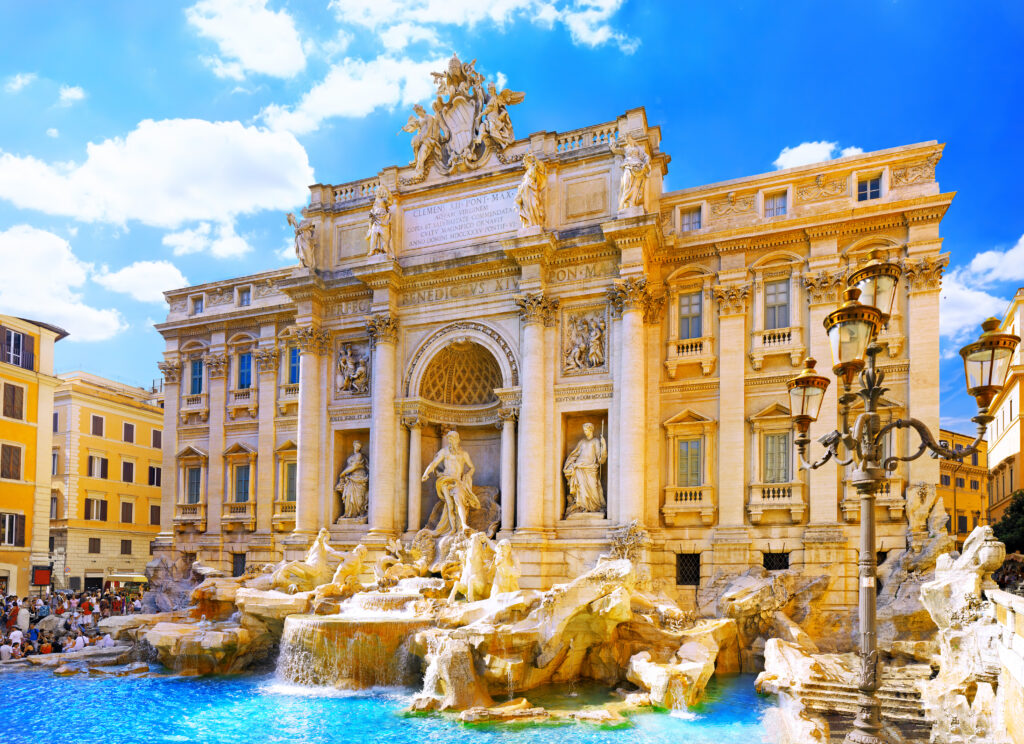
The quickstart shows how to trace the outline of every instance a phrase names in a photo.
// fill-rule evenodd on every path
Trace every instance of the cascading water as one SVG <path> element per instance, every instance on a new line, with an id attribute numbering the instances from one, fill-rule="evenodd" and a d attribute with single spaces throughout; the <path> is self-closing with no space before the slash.
<path id="1" fill-rule="evenodd" d="M 379 686 L 407 686 L 419 682 L 420 671 L 417 657 L 409 652 L 409 646 L 416 632 L 428 626 L 430 622 L 405 611 L 413 596 L 392 596 L 384 593 L 369 592 L 358 595 L 336 615 L 289 615 L 285 621 L 277 669 L 278 676 L 288 682 L 310 686 L 332 686 L 353 689 L 362 689 Z"/>

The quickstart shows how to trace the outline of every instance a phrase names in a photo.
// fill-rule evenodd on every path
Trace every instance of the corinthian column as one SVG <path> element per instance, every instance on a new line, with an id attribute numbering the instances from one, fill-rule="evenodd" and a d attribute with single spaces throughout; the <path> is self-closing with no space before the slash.
<path id="1" fill-rule="evenodd" d="M 522 325 L 522 348 L 521 403 L 519 429 L 519 482 L 517 492 L 517 532 L 539 532 L 543 530 L 544 495 L 545 438 L 544 433 L 545 375 L 544 327 L 558 307 L 558 300 L 546 298 L 540 293 L 528 293 L 516 298 Z"/>
<path id="2" fill-rule="evenodd" d="M 407 503 L 408 517 L 408 531 L 414 533 L 420 529 L 422 516 L 421 511 L 422 493 L 421 489 L 422 459 L 421 441 L 422 425 L 418 417 L 409 415 L 403 422 L 409 431 L 408 460 L 408 499 Z"/>
<path id="3" fill-rule="evenodd" d="M 500 488 L 501 498 L 501 531 L 510 534 L 514 526 L 516 469 L 515 465 L 516 457 L 515 425 L 517 414 L 516 408 L 506 407 L 499 410 L 501 422 Z"/>
<path id="4" fill-rule="evenodd" d="M 320 439 L 323 409 L 320 380 L 320 360 L 330 343 L 329 333 L 311 325 L 298 328 L 295 335 L 300 354 L 300 382 L 298 408 L 297 473 L 296 533 L 312 534 L 317 531 L 321 514 L 319 489 Z"/>
<path id="5" fill-rule="evenodd" d="M 621 318 L 619 378 L 616 383 L 619 392 L 618 441 L 618 483 L 616 496 L 619 508 L 608 513 L 618 513 L 621 523 L 636 520 L 644 524 L 645 500 L 645 441 L 644 316 L 651 309 L 654 302 L 648 290 L 646 277 L 639 276 L 626 279 L 609 289 L 609 300 L 613 309 Z"/>
<path id="6" fill-rule="evenodd" d="M 373 357 L 371 397 L 372 412 L 370 438 L 369 475 L 369 525 L 371 534 L 390 536 L 395 532 L 395 477 L 397 458 L 397 424 L 395 408 L 396 386 L 395 366 L 398 325 L 396 319 L 388 314 L 377 314 L 369 319 L 367 325 Z"/>

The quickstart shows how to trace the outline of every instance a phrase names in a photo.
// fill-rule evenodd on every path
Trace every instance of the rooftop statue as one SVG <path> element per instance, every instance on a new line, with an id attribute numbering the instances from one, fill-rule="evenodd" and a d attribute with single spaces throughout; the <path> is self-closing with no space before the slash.
<path id="1" fill-rule="evenodd" d="M 493 151 L 502 162 L 512 162 L 503 155 L 515 138 L 507 107 L 521 102 L 525 97 L 525 93 L 507 90 L 497 91 L 494 83 L 487 83 L 482 75 L 475 70 L 475 61 L 464 63 L 454 54 L 445 71 L 432 73 L 437 89 L 431 115 L 418 103 L 403 130 L 414 134 L 412 145 L 415 159 L 410 163 L 414 168 L 413 176 L 401 179 L 406 186 L 425 180 L 432 165 L 443 175 L 477 169 Z"/>
<path id="2" fill-rule="evenodd" d="M 543 226 L 545 217 L 544 200 L 547 178 L 546 165 L 531 152 L 527 152 L 523 158 L 525 169 L 522 180 L 517 190 L 515 201 L 523 227 Z"/>
<path id="3" fill-rule="evenodd" d="M 368 256 L 384 254 L 390 258 L 395 258 L 392 242 L 392 228 L 391 223 L 393 198 L 389 190 L 382 184 L 377 188 L 374 202 L 369 214 L 369 223 L 366 238 L 369 244 Z"/>
<path id="4" fill-rule="evenodd" d="M 303 267 L 316 271 L 316 247 L 315 224 L 311 222 L 299 222 L 293 213 L 287 213 L 286 217 L 289 225 L 295 230 L 295 250 L 296 256 Z"/>
<path id="5" fill-rule="evenodd" d="M 633 207 L 643 207 L 646 183 L 651 171 L 650 162 L 650 157 L 645 147 L 630 134 L 627 134 L 625 147 L 612 143 L 611 148 L 614 153 L 624 156 L 619 194 L 618 207 L 620 211 Z"/>

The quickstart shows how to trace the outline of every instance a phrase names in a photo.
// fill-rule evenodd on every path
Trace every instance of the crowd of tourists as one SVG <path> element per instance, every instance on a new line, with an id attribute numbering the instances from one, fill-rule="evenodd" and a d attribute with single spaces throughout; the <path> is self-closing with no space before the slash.
<path id="1" fill-rule="evenodd" d="M 133 614 L 142 610 L 141 596 L 124 590 L 109 590 L 77 593 L 55 593 L 39 597 L 25 597 L 9 596 L 0 603 L 0 662 L 18 659 L 37 654 L 76 652 L 92 646 L 109 647 L 115 645 L 109 634 L 100 633 L 98 625 L 101 620 L 114 615 Z"/>

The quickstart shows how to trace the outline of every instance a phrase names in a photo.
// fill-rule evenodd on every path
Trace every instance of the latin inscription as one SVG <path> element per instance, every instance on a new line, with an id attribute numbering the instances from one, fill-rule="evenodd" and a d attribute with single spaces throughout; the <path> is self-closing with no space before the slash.
<path id="1" fill-rule="evenodd" d="M 518 291 L 518 281 L 514 278 L 498 278 L 454 285 L 445 285 L 419 290 L 412 290 L 400 296 L 399 305 L 404 307 L 425 304 L 429 304 L 478 296 L 482 295 Z"/>
<path id="2" fill-rule="evenodd" d="M 504 190 L 408 210 L 404 214 L 404 235 L 406 248 L 410 250 L 513 231 L 521 227 L 514 201 L 516 188 Z"/>
<path id="3" fill-rule="evenodd" d="M 572 266 L 560 267 L 550 270 L 549 281 L 557 284 L 575 282 L 593 278 L 615 275 L 615 264 L 611 261 L 603 261 L 594 263 Z"/>

